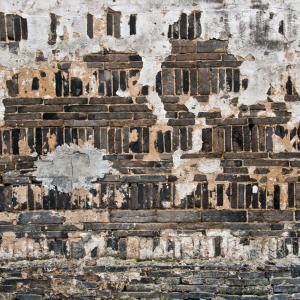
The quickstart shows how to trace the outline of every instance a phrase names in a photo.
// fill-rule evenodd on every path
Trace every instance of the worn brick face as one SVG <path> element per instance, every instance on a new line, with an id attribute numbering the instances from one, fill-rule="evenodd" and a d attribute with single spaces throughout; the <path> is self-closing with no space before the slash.
<path id="1" fill-rule="evenodd" d="M 300 153 L 298 50 L 300 28 L 297 20 L 300 10 L 298 3 L 267 1 L 233 3 L 219 0 L 182 3 L 175 1 L 87 1 L 76 1 L 67 4 L 52 2 L 39 7 L 34 1 L 30 6 L 15 0 L 0 8 L 0 117 L 0 299 L 11 299 L 298 299 L 300 294 L 299 230 L 300 212 Z"/>

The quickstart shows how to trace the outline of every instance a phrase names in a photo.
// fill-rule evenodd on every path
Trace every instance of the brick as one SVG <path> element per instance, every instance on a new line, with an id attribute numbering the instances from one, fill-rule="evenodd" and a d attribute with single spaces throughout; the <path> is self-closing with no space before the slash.
<path id="1" fill-rule="evenodd" d="M 273 211 L 275 210 L 270 211 L 266 211 L 262 210 L 263 211 L 249 211 L 248 214 L 248 221 L 251 222 L 280 222 L 293 221 L 293 212 L 289 211 Z"/>
<path id="2" fill-rule="evenodd" d="M 60 214 L 52 212 L 27 212 L 25 213 L 21 213 L 18 218 L 18 224 L 60 224 L 64 221 Z"/>
<path id="3" fill-rule="evenodd" d="M 179 120 L 175 119 L 169 119 L 168 121 L 168 125 L 173 126 L 183 126 L 194 125 L 195 123 L 195 119 L 183 119 Z"/>
<path id="4" fill-rule="evenodd" d="M 122 112 L 115 112 L 113 113 L 90 113 L 88 114 L 88 118 L 89 120 L 106 119 L 131 119 L 133 118 L 133 114 L 132 113 Z"/>
<path id="5" fill-rule="evenodd" d="M 14 31 L 15 41 L 20 41 L 21 39 L 21 20 L 20 16 L 16 15 L 14 17 L 14 25 L 13 23 Z"/>
<path id="6" fill-rule="evenodd" d="M 7 14 L 6 16 L 6 20 L 7 36 L 8 40 L 14 41 L 12 40 L 16 39 L 14 37 L 14 15 L 10 14 Z"/>
<path id="7" fill-rule="evenodd" d="M 201 41 L 197 42 L 197 52 L 225 52 L 228 46 L 228 41 L 216 40 L 210 40 L 206 41 Z"/>
<path id="8" fill-rule="evenodd" d="M 8 114 L 5 116 L 5 120 L 32 120 L 41 119 L 42 117 L 43 116 L 39 113 L 19 113 L 17 114 Z"/>
<path id="9" fill-rule="evenodd" d="M 109 107 L 109 111 L 112 112 L 150 112 L 150 111 L 147 105 L 135 105 L 131 104 L 133 105 L 114 105 Z"/>
<path id="10" fill-rule="evenodd" d="M 233 151 L 243 151 L 243 127 L 239 126 L 233 126 L 232 129 L 232 145 Z"/>
<path id="11" fill-rule="evenodd" d="M 180 24 L 179 28 L 180 30 L 180 38 L 183 39 L 187 39 L 187 15 L 184 13 L 182 13 L 180 19 Z"/>
<path id="12" fill-rule="evenodd" d="M 152 222 L 156 222 L 157 218 L 155 212 L 146 210 L 121 211 L 115 210 L 110 213 L 110 220 L 111 222 L 124 223 L 137 223 Z"/>
<path id="13" fill-rule="evenodd" d="M 3 99 L 3 103 L 5 106 L 18 105 L 36 105 L 44 103 L 42 102 L 44 101 L 40 98 L 5 98 L 7 99 Z"/>
<path id="14" fill-rule="evenodd" d="M 66 120 L 71 120 L 75 119 L 79 120 L 83 120 L 87 119 L 87 114 L 85 113 L 43 113 L 43 119 L 46 120 L 57 120 L 61 119 Z M 94 114 L 90 114 L 88 115 L 92 115 Z"/>
<path id="15" fill-rule="evenodd" d="M 98 111 L 104 112 L 108 111 L 108 107 L 105 105 L 71 105 L 67 106 L 64 106 L 64 111 L 67 112 L 100 112 Z"/>
<path id="16" fill-rule="evenodd" d="M 18 107 L 18 111 L 19 113 L 36 112 L 62 112 L 63 110 L 63 106 L 57 105 L 46 106 L 44 105 L 30 105 L 26 106 L 20 106 Z"/>
<path id="17" fill-rule="evenodd" d="M 247 221 L 246 212 L 244 211 L 235 211 L 223 210 L 221 211 L 213 210 L 202 211 L 202 221 L 205 222 L 245 222 Z"/>
<path id="18" fill-rule="evenodd" d="M 172 43 L 172 53 L 196 53 L 197 51 L 197 44 L 195 41 L 185 40 L 173 40 Z"/>
<path id="19" fill-rule="evenodd" d="M 210 93 L 210 74 L 209 69 L 205 68 L 200 68 L 198 71 L 198 93 L 201 95 L 209 95 Z"/>
<path id="20" fill-rule="evenodd" d="M 56 30 L 57 24 L 56 15 L 52 13 L 50 13 L 50 17 L 51 21 L 50 26 L 50 32 L 48 40 L 48 44 L 50 45 L 54 45 L 56 43 L 57 35 Z"/>
<path id="21" fill-rule="evenodd" d="M 6 41 L 6 22 L 4 13 L 0 12 L 0 41 Z"/>
<path id="22" fill-rule="evenodd" d="M 119 97 L 106 97 L 102 98 L 103 97 L 99 98 L 90 98 L 89 104 L 129 104 L 133 103 L 133 102 L 132 98 L 126 97 L 127 98 Z M 86 103 L 73 103 L 76 104 L 88 104 Z"/>
<path id="23" fill-rule="evenodd" d="M 212 129 L 210 128 L 204 128 L 202 131 L 202 151 L 209 152 L 213 151 L 212 150 Z"/>
<path id="24" fill-rule="evenodd" d="M 184 94 L 188 94 L 190 87 L 189 71 L 187 70 L 182 70 L 183 87 L 183 92 Z"/>
<path id="25" fill-rule="evenodd" d="M 87 15 L 87 34 L 90 39 L 94 38 L 93 37 L 93 15 L 89 13 Z"/>
<path id="26" fill-rule="evenodd" d="M 47 105 L 80 105 L 89 103 L 87 98 L 52 98 L 50 99 L 44 99 L 44 104 Z M 36 104 L 34 103 L 28 103 L 31 104 Z M 40 103 L 35 103 L 38 104 L 42 104 Z M 90 103 L 93 104 L 95 103 Z M 96 102 L 95 104 L 97 104 Z"/>
<path id="27" fill-rule="evenodd" d="M 162 72 L 162 81 L 163 95 L 174 95 L 174 75 L 172 70 L 167 69 L 163 69 Z"/>

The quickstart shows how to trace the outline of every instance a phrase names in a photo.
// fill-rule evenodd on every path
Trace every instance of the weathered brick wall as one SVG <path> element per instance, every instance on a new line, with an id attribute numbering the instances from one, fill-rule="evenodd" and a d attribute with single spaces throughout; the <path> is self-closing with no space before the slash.
<path id="1" fill-rule="evenodd" d="M 296 299 L 300 299 L 299 222 L 300 218 L 300 142 L 299 23 L 300 4 L 295 1 L 264 0 L 160 1 L 123 0 L 119 1 L 0 1 L 0 96 L 1 100 L 0 155 L 0 299 Z"/>

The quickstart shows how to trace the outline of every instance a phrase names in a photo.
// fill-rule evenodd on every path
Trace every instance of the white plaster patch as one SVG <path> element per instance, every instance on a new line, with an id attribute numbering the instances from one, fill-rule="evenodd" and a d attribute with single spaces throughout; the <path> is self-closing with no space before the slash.
<path id="1" fill-rule="evenodd" d="M 293 103 L 288 103 L 289 108 L 290 107 L 289 111 L 291 111 L 292 115 L 291 119 L 287 124 L 290 129 L 291 129 L 296 126 L 300 123 L 300 103 L 295 103 L 291 102 Z"/>
<path id="2" fill-rule="evenodd" d="M 160 124 L 164 124 L 166 125 L 168 120 L 167 119 L 165 116 L 166 114 L 163 103 L 162 103 L 161 99 L 157 93 L 157 92 L 150 91 L 148 95 L 147 94 L 147 99 L 150 104 L 152 111 L 153 109 L 153 114 L 157 116 L 158 123 Z"/>
<path id="3" fill-rule="evenodd" d="M 197 182 L 193 182 L 189 183 L 176 183 L 176 192 L 180 200 L 185 198 L 185 197 L 189 195 L 195 191 L 197 187 Z"/>
<path id="4" fill-rule="evenodd" d="M 275 153 L 278 152 L 285 152 L 287 150 L 282 138 L 280 137 L 275 134 L 272 135 L 273 146 L 273 150 Z"/>
<path id="5" fill-rule="evenodd" d="M 202 141 L 202 128 L 195 128 L 193 131 L 192 139 L 193 143 L 192 145 L 192 149 L 186 152 L 197 153 L 201 151 L 203 142 Z"/>
<path id="6" fill-rule="evenodd" d="M 182 165 L 184 161 L 184 160 L 181 159 L 181 157 L 183 153 L 184 152 L 180 149 L 179 149 L 175 151 L 172 156 L 173 162 L 173 172 L 178 176 L 180 176 L 180 168 Z"/>
<path id="7" fill-rule="evenodd" d="M 106 153 L 102 150 L 98 150 L 88 143 L 86 143 L 81 147 L 74 144 L 58 146 L 55 151 L 48 153 L 45 159 L 39 160 L 35 163 L 37 170 L 32 174 L 46 186 L 49 188 L 53 188 L 57 187 L 59 191 L 68 193 L 75 189 L 84 188 L 92 188 L 92 182 L 99 178 L 103 178 L 108 173 L 113 170 L 111 167 L 111 162 L 103 159 L 103 157 Z"/>
<path id="8" fill-rule="evenodd" d="M 204 174 L 210 174 L 217 173 L 222 171 L 221 166 L 221 160 L 216 158 L 201 158 L 198 163 L 197 165 L 199 172 L 203 173 Z"/>

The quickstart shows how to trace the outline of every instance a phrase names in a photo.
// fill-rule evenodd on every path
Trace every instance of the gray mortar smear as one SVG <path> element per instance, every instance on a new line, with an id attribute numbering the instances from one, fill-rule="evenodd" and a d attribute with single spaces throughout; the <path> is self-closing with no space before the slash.
<path id="1" fill-rule="evenodd" d="M 92 145 L 85 143 L 82 147 L 74 144 L 58 146 L 55 151 L 48 153 L 45 159 L 39 160 L 35 162 L 36 170 L 33 175 L 46 186 L 51 189 L 56 187 L 58 191 L 67 193 L 71 192 L 75 189 L 86 188 L 84 189 L 93 188 L 93 182 L 98 178 L 102 178 L 112 170 L 110 161 L 104 160 L 105 151 L 96 149 Z"/>

